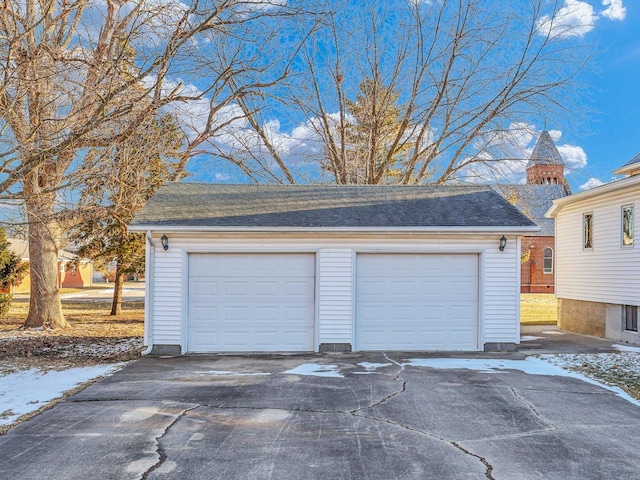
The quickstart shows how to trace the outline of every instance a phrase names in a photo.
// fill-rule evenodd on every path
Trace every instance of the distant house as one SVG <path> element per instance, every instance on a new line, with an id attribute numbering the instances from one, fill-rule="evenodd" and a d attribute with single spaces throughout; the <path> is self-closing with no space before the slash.
<path id="1" fill-rule="evenodd" d="M 555 200 L 547 215 L 556 220 L 556 250 L 558 259 L 556 273 L 556 295 L 558 299 L 558 324 L 562 329 L 639 344 L 638 323 L 638 309 L 640 301 L 640 238 L 635 238 L 636 223 L 635 207 L 640 203 L 640 153 L 615 172 L 629 177 L 564 198 Z"/>
<path id="2" fill-rule="evenodd" d="M 554 244 L 555 232 L 554 220 L 544 217 L 554 200 L 565 197 L 571 193 L 570 189 L 564 177 L 564 163 L 549 133 L 545 130 L 541 133 L 526 167 L 526 185 L 494 185 L 493 188 L 542 229 L 538 232 L 522 237 L 522 250 L 524 261 L 521 267 L 521 293 L 554 293 L 554 274 L 557 255 Z"/>
<path id="3" fill-rule="evenodd" d="M 488 186 L 412 186 L 229 185 L 186 183 L 170 183 L 159 188 L 129 226 L 129 230 L 147 233 L 145 343 L 155 353 L 306 351 L 338 351 L 512 350 L 520 342 L 519 303 L 520 236 L 540 229 Z"/>
<path id="4" fill-rule="evenodd" d="M 76 255 L 70 252 L 63 250 L 58 250 L 58 257 L 59 287 L 64 288 L 88 286 L 92 284 L 93 268 L 93 262 L 86 259 L 78 259 Z M 24 262 L 29 262 L 29 245 L 28 241 L 17 239 L 8 239 L 10 249 L 14 251 Z M 30 274 L 29 273 L 18 283 L 11 286 L 11 293 L 29 293 L 30 289 Z"/>

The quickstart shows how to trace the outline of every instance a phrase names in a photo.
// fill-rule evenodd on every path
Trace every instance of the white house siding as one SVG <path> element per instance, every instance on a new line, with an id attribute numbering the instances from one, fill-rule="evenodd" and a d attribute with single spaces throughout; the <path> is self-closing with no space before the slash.
<path id="1" fill-rule="evenodd" d="M 317 259 L 318 265 L 318 328 L 320 344 L 347 344 L 352 345 L 352 329 L 351 320 L 353 309 L 353 249 L 346 249 L 324 248 L 319 250 Z"/>
<path id="2" fill-rule="evenodd" d="M 499 252 L 498 245 L 501 234 L 458 234 L 454 235 L 385 233 L 361 235 L 349 234 L 328 234 L 320 236 L 309 233 L 295 232 L 283 234 L 253 234 L 175 233 L 159 231 L 152 234 L 155 247 L 151 323 L 152 341 L 154 345 L 183 345 L 183 326 L 186 319 L 187 278 L 186 259 L 189 252 L 307 252 L 316 254 L 317 269 L 316 318 L 318 333 L 318 349 L 320 344 L 353 344 L 354 287 L 353 259 L 358 252 L 371 253 L 472 253 L 479 255 L 479 344 L 481 349 L 484 343 L 519 343 L 519 242 L 517 236 L 509 236 L 506 250 Z M 169 250 L 164 251 L 159 243 L 163 232 L 169 237 Z"/>
<path id="3" fill-rule="evenodd" d="M 556 220 L 556 294 L 558 298 L 613 304 L 640 305 L 640 193 L 637 189 L 617 192 L 590 198 L 564 206 L 559 211 Z M 631 247 L 623 247 L 621 239 L 621 207 L 629 204 L 635 204 L 634 219 L 635 244 Z M 582 243 L 583 213 L 593 213 L 593 249 L 585 250 Z"/>

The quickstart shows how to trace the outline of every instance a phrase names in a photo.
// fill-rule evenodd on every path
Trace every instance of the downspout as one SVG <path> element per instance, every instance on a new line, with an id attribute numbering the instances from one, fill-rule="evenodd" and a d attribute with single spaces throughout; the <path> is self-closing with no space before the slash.
<path id="1" fill-rule="evenodd" d="M 151 299 L 154 289 L 154 270 L 155 248 L 151 235 L 151 231 L 147 230 L 146 235 L 145 262 L 145 290 L 144 313 L 144 342 L 148 347 L 140 354 L 145 355 L 150 354 L 153 349 L 152 328 L 153 315 L 152 308 L 153 303 Z"/>

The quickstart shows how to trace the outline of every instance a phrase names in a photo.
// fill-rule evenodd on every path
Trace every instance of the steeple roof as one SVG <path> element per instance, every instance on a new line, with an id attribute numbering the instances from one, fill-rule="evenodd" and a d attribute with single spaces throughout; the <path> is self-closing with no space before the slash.
<path id="1" fill-rule="evenodd" d="M 564 163 L 555 145 L 555 144 L 548 131 L 543 130 L 535 146 L 526 168 L 536 165 L 564 165 Z"/>

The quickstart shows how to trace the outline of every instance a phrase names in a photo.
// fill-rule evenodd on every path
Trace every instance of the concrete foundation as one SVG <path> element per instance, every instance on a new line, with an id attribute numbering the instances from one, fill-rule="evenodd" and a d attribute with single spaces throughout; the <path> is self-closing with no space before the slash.
<path id="1" fill-rule="evenodd" d="M 484 352 L 512 352 L 516 351 L 516 344 L 507 342 L 488 342 L 484 344 Z"/>
<path id="2" fill-rule="evenodd" d="M 557 306 L 558 310 L 558 328 L 565 330 L 583 334 L 606 338 L 606 314 L 607 304 L 596 302 L 591 302 L 578 300 L 558 298 Z"/>
<path id="3" fill-rule="evenodd" d="M 628 331 L 624 329 L 623 314 L 623 305 L 608 304 L 606 310 L 606 338 L 607 338 L 625 343 L 640 345 L 640 336 L 638 332 Z"/>
<path id="4" fill-rule="evenodd" d="M 152 347 L 151 355 L 181 355 L 181 345 L 171 345 L 157 344 Z"/>
<path id="5" fill-rule="evenodd" d="M 330 352 L 351 352 L 352 348 L 351 344 L 347 343 L 322 343 L 319 347 L 319 353 Z"/>
<path id="6" fill-rule="evenodd" d="M 583 301 L 558 298 L 558 325 L 559 329 L 600 337 L 631 344 L 640 345 L 640 333 L 625 330 L 623 312 L 623 305 Z"/>

